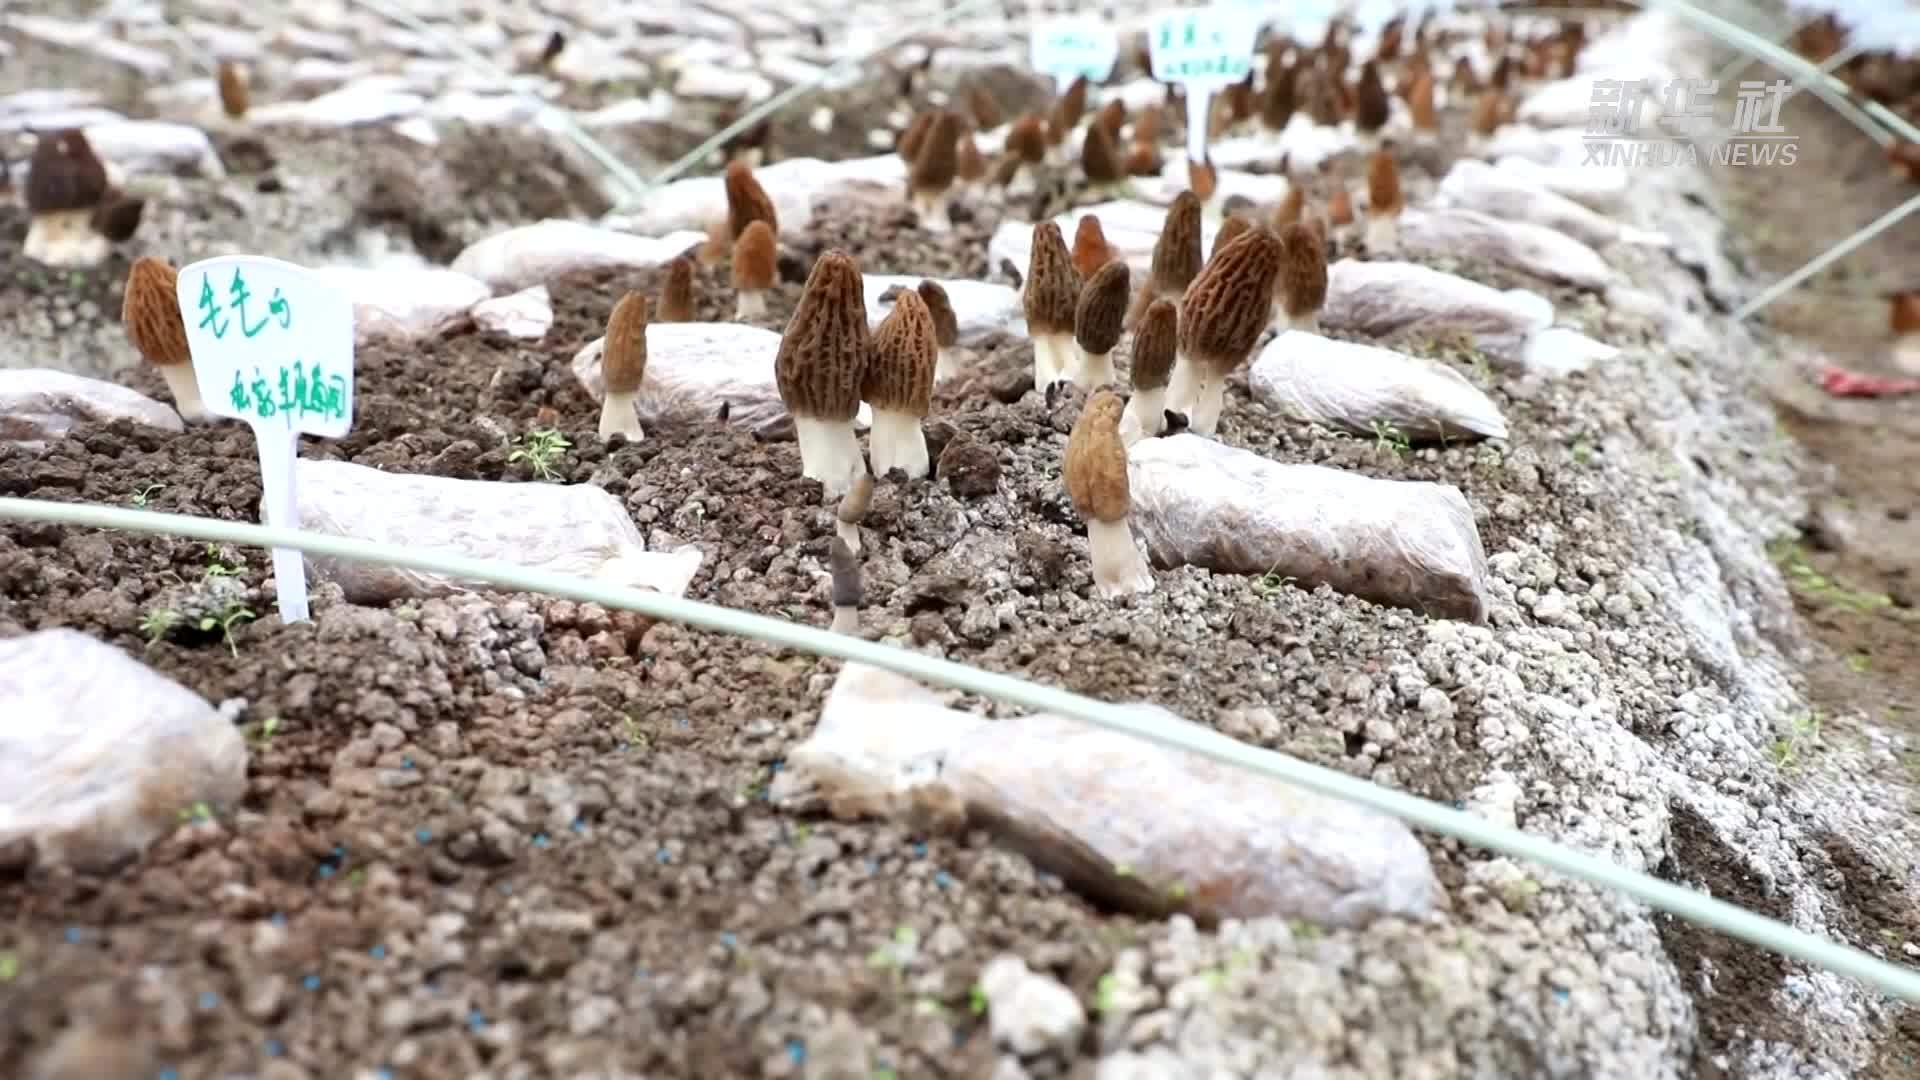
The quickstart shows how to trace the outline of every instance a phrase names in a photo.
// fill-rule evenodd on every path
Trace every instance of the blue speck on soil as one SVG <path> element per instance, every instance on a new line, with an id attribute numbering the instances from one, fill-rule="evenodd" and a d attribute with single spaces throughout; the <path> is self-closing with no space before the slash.
<path id="1" fill-rule="evenodd" d="M 936 885 L 943 889 L 949 887 L 953 882 L 952 876 L 943 870 L 936 872 L 934 879 Z"/>
<path id="2" fill-rule="evenodd" d="M 334 858 L 343 858 L 346 853 L 346 846 L 343 844 L 337 844 L 333 851 Z"/>
<path id="3" fill-rule="evenodd" d="M 926 857 L 928 849 L 926 843 L 922 841 L 915 841 L 912 846 L 915 857 Z"/>
<path id="4" fill-rule="evenodd" d="M 158 1074 L 158 1080 L 180 1080 L 178 1070 L 171 1067 L 165 1067 L 160 1070 Z"/>
<path id="5" fill-rule="evenodd" d="M 203 1010 L 210 1010 L 216 1007 L 219 999 L 217 994 L 211 991 L 202 991 L 198 996 L 199 1007 Z"/>
<path id="6" fill-rule="evenodd" d="M 879 869 L 879 865 L 877 860 L 872 858 L 865 859 L 865 869 L 870 874 L 877 874 Z"/>
<path id="7" fill-rule="evenodd" d="M 549 840 L 545 833 L 535 833 L 532 839 L 533 845 L 538 848 L 544 848 L 548 846 Z"/>
<path id="8" fill-rule="evenodd" d="M 275 912 L 269 918 L 269 922 L 276 927 L 284 927 L 286 924 L 286 916 L 280 912 Z"/>
<path id="9" fill-rule="evenodd" d="M 1564 1002 L 1570 999 L 1570 993 L 1568 989 L 1556 987 L 1553 991 L 1554 997 L 1559 1001 Z"/>
<path id="10" fill-rule="evenodd" d="M 264 1049 L 267 1056 L 276 1058 L 281 1056 L 284 1051 L 284 1047 L 278 1040 L 272 1039 L 268 1039 L 265 1044 Z"/>
<path id="11" fill-rule="evenodd" d="M 414 766 L 413 760 L 409 757 L 403 759 L 401 764 L 403 769 L 412 769 Z"/>
<path id="12" fill-rule="evenodd" d="M 786 1043 L 786 1051 L 791 1061 L 797 1065 L 804 1064 L 806 1057 L 806 1049 L 804 1043 L 799 1038 L 789 1038 Z"/>
<path id="13" fill-rule="evenodd" d="M 783 759 L 776 759 L 769 766 L 771 772 L 780 772 L 784 767 L 784 763 Z"/>
<path id="14" fill-rule="evenodd" d="M 77 927 L 67 927 L 64 932 L 64 939 L 69 944 L 75 944 L 79 943 L 83 935 L 81 929 Z"/>
<path id="15" fill-rule="evenodd" d="M 671 862 L 672 857 L 669 849 L 663 846 L 658 849 L 656 853 L 656 861 L 663 864 Z"/>
<path id="16" fill-rule="evenodd" d="M 320 988 L 321 980 L 317 974 L 309 974 L 303 978 L 303 986 L 309 991 L 316 991 Z"/>
<path id="17" fill-rule="evenodd" d="M 335 872 L 335 867 L 330 864 L 323 863 L 317 867 L 316 873 L 319 878 L 323 879 L 330 878 Z"/>
<path id="18" fill-rule="evenodd" d="M 586 831 L 586 822 L 582 819 L 576 818 L 572 823 L 571 827 L 573 832 L 580 833 Z"/>
<path id="19" fill-rule="evenodd" d="M 433 834 L 431 830 L 424 827 L 416 830 L 415 835 L 416 840 L 423 844 L 432 841 Z"/>
<path id="20" fill-rule="evenodd" d="M 468 1024 L 471 1030 L 478 1031 L 486 1027 L 487 1023 L 485 1015 L 477 1008 L 470 1011 L 468 1018 Z"/>
<path id="21" fill-rule="evenodd" d="M 719 939 L 722 945 L 728 948 L 735 948 L 737 939 L 735 934 L 731 932 L 721 932 Z"/>
<path id="22" fill-rule="evenodd" d="M 382 945 L 374 945 L 369 951 L 370 956 L 376 960 L 384 959 L 386 955 L 386 948 Z"/>

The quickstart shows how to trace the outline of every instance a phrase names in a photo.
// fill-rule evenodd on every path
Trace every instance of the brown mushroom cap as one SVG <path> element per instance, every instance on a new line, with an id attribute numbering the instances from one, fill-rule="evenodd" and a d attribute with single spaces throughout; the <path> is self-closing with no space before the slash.
<path id="1" fill-rule="evenodd" d="M 95 209 L 91 222 L 93 229 L 114 243 L 121 243 L 131 238 L 137 230 L 143 217 L 145 200 L 137 197 L 111 197 Z"/>
<path id="2" fill-rule="evenodd" d="M 1118 432 L 1119 421 L 1124 410 L 1124 401 L 1112 391 L 1096 392 L 1084 407 L 1069 435 L 1063 466 L 1064 479 L 1071 502 L 1084 520 L 1106 523 L 1124 521 L 1130 510 L 1130 493 L 1126 451 Z"/>
<path id="3" fill-rule="evenodd" d="M 1270 130 L 1279 131 L 1287 127 L 1295 111 L 1297 98 L 1296 90 L 1297 73 L 1293 67 L 1277 65 L 1269 68 L 1267 81 L 1261 100 L 1261 119 L 1263 126 Z"/>
<path id="4" fill-rule="evenodd" d="M 1084 75 L 1076 78 L 1059 98 L 1050 121 L 1050 127 L 1054 129 L 1053 139 L 1057 142 L 1078 125 L 1085 113 L 1090 83 Z"/>
<path id="5" fill-rule="evenodd" d="M 1211 198 L 1217 189 L 1218 179 L 1217 168 L 1208 160 L 1195 161 L 1189 158 L 1188 165 L 1189 189 L 1203 201 Z"/>
<path id="6" fill-rule="evenodd" d="M 1080 284 L 1059 227 L 1051 221 L 1037 223 L 1033 229 L 1029 264 L 1023 292 L 1023 309 L 1032 335 L 1072 333 Z"/>
<path id="7" fill-rule="evenodd" d="M 976 183 L 987 176 L 988 165 L 985 157 L 980 151 L 972 133 L 965 133 L 958 138 L 956 151 L 956 174 L 958 179 L 967 183 Z"/>
<path id="8" fill-rule="evenodd" d="M 1071 257 L 1074 268 L 1083 279 L 1090 278 L 1116 257 L 1105 237 L 1103 228 L 1097 214 L 1085 213 L 1078 219 Z"/>
<path id="9" fill-rule="evenodd" d="M 24 193 L 29 212 L 34 216 L 51 213 L 91 210 L 103 201 L 109 189 L 105 168 L 80 130 L 70 128 L 42 135 L 30 160 Z"/>
<path id="10" fill-rule="evenodd" d="M 1324 239 L 1311 222 L 1298 222 L 1284 229 L 1281 238 L 1285 251 L 1284 265 L 1281 274 L 1285 312 L 1291 316 L 1301 316 L 1319 310 L 1326 301 L 1328 275 Z"/>
<path id="11" fill-rule="evenodd" d="M 985 131 L 997 128 L 1004 122 L 1004 114 L 999 105 L 990 92 L 976 83 L 969 89 L 968 104 L 974 120 L 979 129 Z"/>
<path id="12" fill-rule="evenodd" d="M 851 421 L 857 413 L 871 346 L 866 314 L 863 279 L 855 258 L 840 249 L 832 249 L 822 254 L 815 263 L 776 354 L 776 383 L 781 397 L 791 415 L 830 421 Z"/>
<path id="13" fill-rule="evenodd" d="M 168 367 L 191 364 L 191 353 L 177 292 L 177 270 L 165 261 L 154 256 L 142 256 L 131 265 L 124 291 L 122 318 L 130 341 L 146 361 L 157 366 Z"/>
<path id="14" fill-rule="evenodd" d="M 1269 321 L 1273 290 L 1282 270 L 1284 255 L 1280 238 L 1264 228 L 1251 230 L 1237 242 L 1219 251 L 1193 282 L 1185 297 L 1180 329 L 1181 346 L 1190 361 L 1217 372 L 1231 371 L 1245 361 Z"/>
<path id="15" fill-rule="evenodd" d="M 873 408 L 923 417 L 929 412 L 937 353 L 936 332 L 931 314 L 918 291 L 903 290 L 897 295 L 892 309 L 873 332 L 871 355 L 863 378 L 862 397 Z"/>
<path id="16" fill-rule="evenodd" d="M 1156 295 L 1180 295 L 1202 270 L 1203 258 L 1201 220 L 1202 214 L 1202 200 L 1194 191 L 1181 191 L 1171 203 L 1153 251 L 1151 269 L 1151 287 Z"/>
<path id="17" fill-rule="evenodd" d="M 1471 120 L 1471 130 L 1478 135 L 1490 136 L 1499 128 L 1504 112 L 1504 104 L 1501 93 L 1491 89 L 1481 93 L 1474 105 Z"/>
<path id="18" fill-rule="evenodd" d="M 1330 221 L 1334 226 L 1344 226 L 1353 223 L 1354 217 L 1351 194 L 1343 184 L 1334 188 L 1329 197 L 1327 214 Z"/>
<path id="19" fill-rule="evenodd" d="M 957 344 L 958 332 L 957 317 L 945 288 L 935 280 L 925 279 L 918 284 L 917 291 L 925 304 L 933 321 L 936 345 L 940 348 L 951 348 Z"/>
<path id="20" fill-rule="evenodd" d="M 855 479 L 848 491 L 842 498 L 836 514 L 837 520 L 845 524 L 857 525 L 863 521 L 868 511 L 874 489 L 874 479 L 870 472 L 862 472 Z"/>
<path id="21" fill-rule="evenodd" d="M 724 181 L 725 192 L 728 206 L 728 221 L 731 238 L 738 238 L 754 220 L 765 221 L 777 236 L 779 227 L 774 204 L 747 164 L 737 158 L 726 166 Z"/>
<path id="22" fill-rule="evenodd" d="M 733 286 L 738 290 L 753 291 L 765 290 L 771 287 L 775 278 L 777 254 L 774 234 L 765 221 L 752 221 L 736 242 L 733 252 L 731 272 Z"/>
<path id="23" fill-rule="evenodd" d="M 1157 176 L 1161 170 L 1161 158 L 1155 146 L 1149 142 L 1135 142 L 1129 151 L 1125 163 L 1126 172 L 1131 176 Z"/>
<path id="24" fill-rule="evenodd" d="M 630 290 L 616 304 L 609 317 L 602 353 L 604 388 L 608 394 L 628 394 L 636 392 L 642 383 L 648 358 L 646 332 L 648 321 L 648 305 L 645 295 Z"/>
<path id="25" fill-rule="evenodd" d="M 1163 389 L 1168 385 L 1177 354 L 1179 316 L 1178 307 L 1169 299 L 1163 298 L 1152 302 L 1134 334 L 1130 371 L 1132 386 L 1136 392 Z"/>
<path id="26" fill-rule="evenodd" d="M 1369 133 L 1378 131 L 1387 124 L 1390 114 L 1389 102 L 1376 61 L 1368 60 L 1362 67 L 1356 92 L 1355 123 L 1358 130 Z"/>
<path id="27" fill-rule="evenodd" d="M 1036 164 L 1045 158 L 1047 144 L 1045 123 L 1040 116 L 1029 113 L 1017 120 L 1009 132 L 1006 141 L 1006 148 L 1009 154 L 1023 164 Z"/>
<path id="28" fill-rule="evenodd" d="M 951 186 L 958 172 L 957 145 L 960 134 L 959 116 L 951 111 L 943 109 L 934 114 L 911 170 L 910 185 L 915 192 L 930 194 L 945 193 Z"/>
<path id="29" fill-rule="evenodd" d="M 1404 207 L 1404 198 L 1396 162 L 1390 147 L 1383 147 L 1370 156 L 1368 169 L 1369 215 L 1387 217 L 1397 215 Z"/>
<path id="30" fill-rule="evenodd" d="M 1127 113 L 1124 100 L 1116 96 L 1108 101 L 1096 115 L 1095 124 L 1105 129 L 1116 147 L 1121 140 L 1127 118 Z"/>
<path id="31" fill-rule="evenodd" d="M 1301 220 L 1305 205 L 1305 191 L 1303 185 L 1296 183 L 1291 183 L 1286 194 L 1274 212 L 1271 224 L 1277 229 L 1283 229 Z"/>
<path id="32" fill-rule="evenodd" d="M 248 111 L 250 97 L 248 87 L 237 65 L 232 60 L 222 60 L 217 69 L 217 90 L 224 112 L 231 118 L 240 118 Z"/>
<path id="33" fill-rule="evenodd" d="M 657 312 L 657 322 L 688 322 L 694 320 L 693 275 L 694 269 L 693 260 L 682 254 L 669 263 L 668 270 Z"/>
<path id="34" fill-rule="evenodd" d="M 1095 273 L 1082 290 L 1076 307 L 1075 322 L 1075 340 L 1088 355 L 1098 356 L 1111 352 L 1121 337 L 1124 318 L 1130 297 L 1130 271 L 1125 261 L 1116 260 L 1106 264 Z"/>
<path id="35" fill-rule="evenodd" d="M 1215 237 L 1210 258 L 1217 258 L 1226 247 L 1245 233 L 1253 224 L 1247 219 L 1239 215 L 1229 215 L 1223 221 Z"/>
<path id="36" fill-rule="evenodd" d="M 1097 185 L 1116 184 L 1125 179 L 1126 173 L 1112 137 L 1104 126 L 1096 123 L 1089 126 L 1083 143 L 1081 161 L 1083 170 L 1089 182 Z"/>
<path id="37" fill-rule="evenodd" d="M 1421 72 L 1414 76 L 1407 91 L 1407 99 L 1414 129 L 1421 131 L 1438 131 L 1434 78 L 1430 72 Z"/>
<path id="38" fill-rule="evenodd" d="M 925 143 L 926 136 L 933 122 L 934 117 L 931 111 L 917 113 L 896 141 L 896 148 L 902 159 L 911 169 Z"/>

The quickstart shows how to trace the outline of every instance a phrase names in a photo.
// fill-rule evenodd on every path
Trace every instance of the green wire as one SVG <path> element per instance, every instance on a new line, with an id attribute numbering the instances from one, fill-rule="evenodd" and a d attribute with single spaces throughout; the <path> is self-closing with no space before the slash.
<path id="1" fill-rule="evenodd" d="M 1091 723 L 1172 749 L 1189 752 L 1398 817 L 1408 823 L 1629 895 L 1654 908 L 1720 931 L 1766 949 L 1859 980 L 1906 1001 L 1920 1001 L 1920 972 L 1883 961 L 1862 951 L 1787 926 L 1703 894 L 1439 804 L 1232 739 L 1204 727 L 1106 703 L 1050 687 L 846 635 L 678 597 L 511 565 L 311 532 L 134 509 L 0 497 L 0 518 L 192 538 L 202 541 L 299 550 L 309 555 L 389 566 L 485 582 L 508 589 L 589 602 L 814 654 L 868 664 L 916 679 Z"/>

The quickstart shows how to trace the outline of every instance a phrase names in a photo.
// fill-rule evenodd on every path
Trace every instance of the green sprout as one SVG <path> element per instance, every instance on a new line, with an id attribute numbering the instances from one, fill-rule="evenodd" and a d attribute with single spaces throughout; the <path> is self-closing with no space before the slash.
<path id="1" fill-rule="evenodd" d="M 2 950 L 0 954 L 0 983 L 10 982 L 19 976 L 20 964 L 17 954 L 11 950 Z"/>
<path id="2" fill-rule="evenodd" d="M 571 448 L 571 444 L 559 431 L 549 429 L 529 433 L 523 437 L 522 445 L 509 454 L 508 463 L 526 463 L 536 477 L 544 481 L 558 480 L 558 474 L 554 467 L 555 462 L 567 450 Z"/>
<path id="3" fill-rule="evenodd" d="M 233 636 L 233 628 L 240 623 L 256 618 L 255 613 L 243 606 L 235 604 L 224 609 L 219 613 L 203 616 L 198 623 L 198 629 L 203 632 L 219 630 L 223 642 L 228 647 L 231 654 L 237 658 L 237 644 Z"/>
<path id="4" fill-rule="evenodd" d="M 1290 575 L 1281 575 L 1277 574 L 1278 562 L 1269 571 L 1254 580 L 1253 588 L 1256 594 L 1269 598 L 1284 588 L 1297 582 L 1297 578 Z"/>
<path id="5" fill-rule="evenodd" d="M 1395 425 L 1388 421 L 1376 420 L 1372 425 L 1376 447 L 1387 450 L 1397 456 L 1403 456 L 1411 450 L 1411 443 L 1407 436 Z"/>
<path id="6" fill-rule="evenodd" d="M 1854 589 L 1821 574 L 1808 561 L 1804 550 L 1797 541 L 1785 541 L 1770 545 L 1773 558 L 1786 574 L 1790 588 L 1803 597 L 1829 607 L 1838 608 L 1856 614 L 1872 614 L 1882 612 L 1893 606 L 1892 596 L 1882 593 L 1875 593 Z"/>
<path id="7" fill-rule="evenodd" d="M 1775 741 L 1772 747 L 1772 755 L 1778 767 L 1785 771 L 1793 771 L 1803 759 L 1803 754 L 1810 753 L 1820 740 L 1822 718 L 1817 711 L 1790 720 L 1787 733 Z"/>
<path id="8" fill-rule="evenodd" d="M 281 718 L 276 715 L 267 717 L 257 724 L 252 726 L 253 741 L 258 745 L 263 745 L 271 740 L 280 728 L 282 723 Z"/>
<path id="9" fill-rule="evenodd" d="M 230 564 L 222 560 L 218 546 L 210 542 L 205 545 L 209 564 L 204 576 L 211 578 L 236 576 L 242 573 L 242 567 L 239 561 Z"/>
<path id="10" fill-rule="evenodd" d="M 142 619 L 138 629 L 146 638 L 149 650 L 167 636 L 182 620 L 181 613 L 171 609 L 159 609 L 148 612 Z"/>
<path id="11" fill-rule="evenodd" d="M 1112 973 L 1107 973 L 1100 977 L 1096 985 L 1094 1007 L 1096 1012 L 1104 1014 L 1110 1013 L 1114 1010 L 1118 989 L 1118 978 Z"/>
<path id="12" fill-rule="evenodd" d="M 988 998 L 983 988 L 976 984 L 969 989 L 969 1011 L 976 1016 L 984 1016 L 988 1009 Z"/>
<path id="13" fill-rule="evenodd" d="M 181 808 L 177 813 L 178 820 L 183 823 L 208 821 L 214 818 L 213 810 L 207 802 L 197 801 L 187 807 Z"/>
<path id="14" fill-rule="evenodd" d="M 167 485 L 156 483 L 147 486 L 129 496 L 128 501 L 134 507 L 143 509 L 147 507 L 153 493 L 163 489 Z"/>

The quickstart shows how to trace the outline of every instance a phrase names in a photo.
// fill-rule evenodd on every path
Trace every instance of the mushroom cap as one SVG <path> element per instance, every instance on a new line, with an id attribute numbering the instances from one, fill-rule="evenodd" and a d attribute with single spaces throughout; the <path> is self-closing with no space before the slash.
<path id="1" fill-rule="evenodd" d="M 1369 216 L 1390 217 L 1398 214 L 1404 207 L 1404 198 L 1396 162 L 1390 148 L 1384 146 L 1370 156 L 1368 169 Z"/>
<path id="2" fill-rule="evenodd" d="M 1215 237 L 1210 258 L 1217 258 L 1226 247 L 1245 233 L 1252 227 L 1252 222 L 1240 215 L 1232 214 L 1224 219 Z"/>
<path id="3" fill-rule="evenodd" d="M 1272 217 L 1272 225 L 1277 229 L 1282 229 L 1301 220 L 1305 205 L 1305 189 L 1300 183 L 1290 183 L 1287 191 Z"/>
<path id="4" fill-rule="evenodd" d="M 248 86 L 237 65 L 232 60 L 222 60 L 217 69 L 217 89 L 223 110 L 230 118 L 240 118 L 248 111 L 250 97 Z"/>
<path id="5" fill-rule="evenodd" d="M 1421 131 L 1435 131 L 1439 129 L 1435 101 L 1435 83 L 1431 72 L 1423 71 L 1413 76 L 1407 92 L 1407 99 L 1414 129 Z"/>
<path id="6" fill-rule="evenodd" d="M 959 116 L 950 110 L 942 109 L 935 112 L 912 166 L 910 180 L 912 191 L 932 194 L 943 193 L 951 187 L 958 171 L 957 144 L 960 134 Z"/>
<path id="7" fill-rule="evenodd" d="M 937 348 L 951 348 L 957 344 L 958 332 L 957 316 L 946 291 L 940 283 L 931 279 L 923 279 L 918 285 L 916 290 L 925 304 L 933 322 Z"/>
<path id="8" fill-rule="evenodd" d="M 1117 260 L 1106 263 L 1090 278 L 1082 290 L 1076 307 L 1075 324 L 1076 342 L 1090 355 L 1103 355 L 1112 351 L 1121 337 L 1124 319 L 1130 298 L 1130 271 L 1124 260 Z"/>
<path id="9" fill-rule="evenodd" d="M 739 237 L 751 222 L 757 220 L 765 221 L 778 236 L 778 221 L 774 204 L 745 161 L 736 158 L 727 165 L 724 178 L 724 185 L 728 208 L 728 220 L 731 239 Z"/>
<path id="10" fill-rule="evenodd" d="M 646 328 L 648 323 L 648 304 L 645 295 L 630 290 L 617 302 L 609 316 L 602 352 L 603 376 L 607 394 L 629 394 L 637 391 L 643 381 L 647 360 Z"/>
<path id="11" fill-rule="evenodd" d="M 75 127 L 42 135 L 30 160 L 24 193 L 29 213 L 35 215 L 93 209 L 103 201 L 109 189 L 105 167 L 95 154 L 84 134 Z"/>
<path id="12" fill-rule="evenodd" d="M 1342 184 L 1335 187 L 1329 197 L 1328 208 L 1328 217 L 1334 226 L 1344 226 L 1353 223 L 1354 217 L 1351 195 L 1345 186 Z"/>
<path id="13" fill-rule="evenodd" d="M 145 200 L 137 197 L 111 198 L 97 207 L 92 217 L 92 228 L 113 243 L 121 243 L 131 238 L 137 230 L 143 217 Z"/>
<path id="14" fill-rule="evenodd" d="M 1280 238 L 1264 228 L 1256 228 L 1225 248 L 1219 250 L 1188 289 L 1183 305 L 1180 332 L 1181 346 L 1189 361 L 1203 366 L 1201 370 L 1230 371 L 1245 361 L 1269 322 L 1275 283 L 1280 277 L 1285 256 Z"/>
<path id="15" fill-rule="evenodd" d="M 1161 158 L 1155 146 L 1150 142 L 1136 141 L 1129 151 L 1125 163 L 1126 172 L 1131 176 L 1157 176 L 1161 170 Z"/>
<path id="16" fill-rule="evenodd" d="M 936 333 L 933 318 L 919 292 L 904 289 L 896 295 L 893 308 L 873 332 L 871 354 L 863 377 L 862 398 L 873 408 L 923 417 L 929 412 L 937 355 Z"/>
<path id="17" fill-rule="evenodd" d="M 1491 136 L 1500 125 L 1504 110 L 1502 96 L 1497 90 L 1489 89 L 1481 93 L 1474 105 L 1471 120 L 1471 128 L 1474 133 L 1485 136 Z"/>
<path id="18" fill-rule="evenodd" d="M 694 267 L 693 260 L 684 254 L 670 261 L 657 312 L 657 322 L 688 322 L 694 319 L 693 277 Z"/>
<path id="19" fill-rule="evenodd" d="M 1218 179 L 1217 168 L 1208 160 L 1195 161 L 1189 158 L 1188 165 L 1189 188 L 1203 201 L 1211 198 L 1217 189 Z"/>
<path id="20" fill-rule="evenodd" d="M 836 514 L 837 520 L 849 524 L 857 524 L 863 521 L 869 508 L 874 488 L 874 478 L 870 472 L 862 472 L 855 479 L 848 491 L 842 498 Z"/>
<path id="21" fill-rule="evenodd" d="M 978 129 L 985 131 L 997 128 L 1004 122 L 1004 114 L 996 100 L 986 88 L 976 83 L 970 87 L 968 95 L 968 105 Z"/>
<path id="22" fill-rule="evenodd" d="M 1055 129 L 1054 140 L 1062 139 L 1078 125 L 1085 113 L 1090 85 L 1086 76 L 1077 76 L 1057 101 L 1050 126 Z"/>
<path id="23" fill-rule="evenodd" d="M 924 144 L 926 135 L 933 121 L 933 115 L 930 110 L 916 114 L 896 141 L 896 149 L 903 161 L 912 166 Z"/>
<path id="24" fill-rule="evenodd" d="M 1020 162 L 1026 164 L 1036 164 L 1045 158 L 1047 143 L 1045 121 L 1037 115 L 1029 113 L 1019 118 L 1008 133 L 1006 144 L 1007 151 Z"/>
<path id="25" fill-rule="evenodd" d="M 177 292 L 177 270 L 166 261 L 152 256 L 142 256 L 131 265 L 124 291 L 122 319 L 130 341 L 146 361 L 157 366 L 169 367 L 191 364 L 191 353 Z"/>
<path id="26" fill-rule="evenodd" d="M 864 601 L 862 576 L 857 558 L 851 549 L 842 538 L 835 536 L 831 542 L 829 552 L 829 566 L 831 585 L 831 605 L 836 608 L 859 608 Z"/>
<path id="27" fill-rule="evenodd" d="M 831 249 L 816 260 L 775 356 L 776 385 L 791 415 L 830 421 L 851 421 L 858 410 L 865 373 L 871 351 L 861 271 L 855 259 L 843 250 Z"/>
<path id="28" fill-rule="evenodd" d="M 1324 240 L 1310 222 L 1297 222 L 1283 230 L 1281 238 L 1285 252 L 1284 264 L 1280 278 L 1284 296 L 1285 311 L 1291 316 L 1301 316 L 1319 310 L 1326 302 L 1328 275 Z"/>
<path id="29" fill-rule="evenodd" d="M 1104 126 L 1096 122 L 1088 126 L 1082 147 L 1081 162 L 1083 171 L 1089 183 L 1102 185 L 1119 183 L 1126 178 L 1123 163 L 1112 137 Z"/>
<path id="30" fill-rule="evenodd" d="M 1049 220 L 1034 225 L 1029 264 L 1023 291 L 1023 310 L 1032 335 L 1072 333 L 1080 282 L 1058 225 Z"/>
<path id="31" fill-rule="evenodd" d="M 1135 392 L 1167 388 L 1178 350 L 1179 309 L 1171 299 L 1162 298 L 1154 301 L 1148 308 L 1140 324 L 1136 327 L 1132 346 L 1131 381 Z"/>
<path id="32" fill-rule="evenodd" d="M 1201 271 L 1203 260 L 1201 222 L 1202 198 L 1190 189 L 1179 193 L 1170 205 L 1152 255 L 1150 286 L 1156 294 L 1181 294 Z"/>
<path id="33" fill-rule="evenodd" d="M 956 175 L 959 180 L 968 183 L 974 183 L 984 178 L 988 171 L 988 165 L 985 157 L 981 152 L 972 133 L 963 133 L 958 137 L 956 149 Z"/>
<path id="34" fill-rule="evenodd" d="M 1097 215 L 1084 212 L 1077 222 L 1071 257 L 1076 272 L 1083 278 L 1090 278 L 1116 257 L 1105 237 L 1103 227 Z"/>
<path id="35" fill-rule="evenodd" d="M 1279 131 L 1287 127 L 1296 109 L 1298 73 L 1293 66 L 1275 64 L 1269 67 L 1267 81 L 1261 100 L 1261 119 L 1263 126 L 1270 130 Z"/>
<path id="36" fill-rule="evenodd" d="M 1376 61 L 1368 60 L 1362 67 L 1356 92 L 1355 113 L 1356 129 L 1365 132 L 1375 132 L 1385 126 L 1390 116 L 1389 102 Z"/>
<path id="37" fill-rule="evenodd" d="M 1131 509 L 1126 449 L 1117 431 L 1125 404 L 1117 393 L 1103 390 L 1096 393 L 1083 408 L 1069 435 L 1063 463 L 1063 474 L 1070 500 L 1082 519 L 1107 523 L 1124 521 Z"/>
<path id="38" fill-rule="evenodd" d="M 1127 119 L 1127 113 L 1124 100 L 1117 96 L 1109 100 L 1096 115 L 1095 124 L 1105 129 L 1112 141 L 1117 145 L 1121 138 Z"/>
<path id="39" fill-rule="evenodd" d="M 770 288 L 774 281 L 777 257 L 775 236 L 765 221 L 756 220 L 750 223 L 735 243 L 732 255 L 731 277 L 733 286 L 739 290 L 758 291 Z"/>

